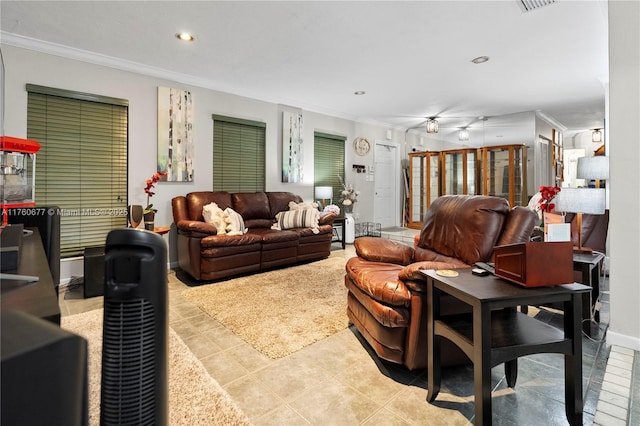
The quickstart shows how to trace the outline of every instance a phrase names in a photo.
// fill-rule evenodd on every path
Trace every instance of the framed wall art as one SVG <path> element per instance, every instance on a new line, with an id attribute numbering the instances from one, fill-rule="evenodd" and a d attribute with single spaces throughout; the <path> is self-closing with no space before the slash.
<path id="1" fill-rule="evenodd" d="M 282 149 L 283 158 L 282 163 L 282 182 L 291 183 L 301 182 L 303 179 L 303 118 L 302 114 L 284 111 L 283 115 L 282 136 L 283 140 Z"/>
<path id="2" fill-rule="evenodd" d="M 178 182 L 192 182 L 194 175 L 193 163 L 194 153 L 193 130 L 193 100 L 191 92 L 172 88 L 158 87 L 158 143 L 157 172 L 167 172 L 162 180 Z"/>

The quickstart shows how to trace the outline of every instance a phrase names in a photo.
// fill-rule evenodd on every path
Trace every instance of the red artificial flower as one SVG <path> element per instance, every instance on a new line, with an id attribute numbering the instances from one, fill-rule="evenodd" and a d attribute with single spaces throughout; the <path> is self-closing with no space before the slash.
<path id="1" fill-rule="evenodd" d="M 538 201 L 540 208 L 543 212 L 551 212 L 555 207 L 555 203 L 551 202 L 554 198 L 561 190 L 561 188 L 554 186 L 540 186 L 539 190 L 541 197 Z"/>
<path id="2" fill-rule="evenodd" d="M 143 191 L 147 194 L 147 206 L 144 210 L 144 213 L 155 212 L 157 209 L 153 209 L 153 205 L 149 203 L 149 198 L 156 194 L 152 190 L 157 182 L 161 179 L 161 177 L 167 174 L 167 171 L 157 172 L 151 178 L 146 180 L 146 186 Z"/>

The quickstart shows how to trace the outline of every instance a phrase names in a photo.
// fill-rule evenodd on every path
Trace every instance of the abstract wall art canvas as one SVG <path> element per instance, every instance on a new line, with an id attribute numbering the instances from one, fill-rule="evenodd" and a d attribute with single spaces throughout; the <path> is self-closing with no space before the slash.
<path id="1" fill-rule="evenodd" d="M 158 147 L 157 172 L 167 171 L 162 180 L 178 182 L 192 182 L 194 177 L 193 160 L 194 156 L 193 125 L 194 117 L 192 92 L 164 87 L 158 87 Z"/>
<path id="2" fill-rule="evenodd" d="M 291 183 L 301 182 L 303 179 L 303 118 L 302 114 L 294 113 L 285 111 L 283 114 L 283 122 L 282 131 L 283 143 L 282 148 L 283 152 L 282 173 L 282 182 Z"/>

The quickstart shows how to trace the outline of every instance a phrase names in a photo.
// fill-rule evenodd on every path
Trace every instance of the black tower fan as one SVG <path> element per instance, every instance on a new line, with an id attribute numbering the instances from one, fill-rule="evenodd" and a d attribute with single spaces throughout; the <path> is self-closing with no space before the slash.
<path id="1" fill-rule="evenodd" d="M 167 253 L 166 244 L 162 237 L 151 232 L 129 228 L 112 230 L 106 238 L 105 261 L 104 316 L 102 366 L 101 404 L 100 423 L 104 425 L 166 425 L 168 417 L 167 374 Z"/>

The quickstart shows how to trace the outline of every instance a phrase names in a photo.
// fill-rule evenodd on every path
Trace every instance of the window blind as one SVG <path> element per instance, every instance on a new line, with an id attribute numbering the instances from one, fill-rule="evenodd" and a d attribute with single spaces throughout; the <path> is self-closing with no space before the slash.
<path id="1" fill-rule="evenodd" d="M 33 85 L 27 85 L 28 98 L 27 121 L 27 137 L 38 141 L 41 145 L 36 164 L 35 199 L 38 205 L 57 206 L 61 217 L 61 257 L 80 256 L 86 247 L 104 246 L 107 233 L 113 229 L 127 226 L 127 153 L 128 131 L 128 101 Z"/>
<path id="2" fill-rule="evenodd" d="M 346 137 L 328 134 L 319 132 L 314 132 L 314 186 L 331 186 L 333 189 L 332 203 L 339 206 L 340 194 L 343 188 L 338 176 L 344 179 L 345 167 L 345 145 Z"/>
<path id="3" fill-rule="evenodd" d="M 265 190 L 265 123 L 215 115 L 213 115 L 213 191 L 242 192 L 256 192 Z"/>

